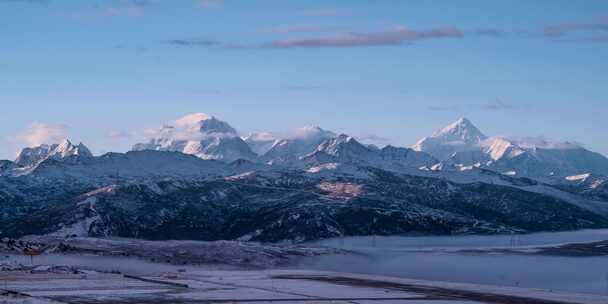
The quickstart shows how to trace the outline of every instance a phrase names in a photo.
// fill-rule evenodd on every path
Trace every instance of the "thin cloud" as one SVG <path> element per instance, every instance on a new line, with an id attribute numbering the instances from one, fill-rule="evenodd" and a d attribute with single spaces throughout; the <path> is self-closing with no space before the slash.
<path id="1" fill-rule="evenodd" d="M 501 100 L 496 100 L 488 104 L 482 106 L 482 109 L 486 110 L 495 111 L 510 110 L 515 108 L 515 106 L 506 103 Z"/>
<path id="2" fill-rule="evenodd" d="M 127 6 L 125 7 L 110 7 L 101 9 L 101 15 L 109 17 L 118 17 L 122 16 L 133 17 L 139 17 L 143 15 L 144 13 L 143 9 L 139 6 Z"/>
<path id="3" fill-rule="evenodd" d="M 371 134 L 364 134 L 366 135 L 362 135 L 354 136 L 357 140 L 366 144 L 373 144 L 379 146 L 385 146 L 390 144 L 393 142 L 390 138 L 379 135 Z"/>
<path id="4" fill-rule="evenodd" d="M 292 84 L 290 85 L 285 85 L 281 86 L 281 88 L 289 91 L 312 91 L 326 88 L 320 85 L 296 85 Z"/>
<path id="5" fill-rule="evenodd" d="M 22 132 L 16 135 L 15 138 L 17 141 L 25 143 L 30 147 L 34 146 L 38 146 L 44 144 L 56 143 L 66 138 L 67 138 L 67 132 L 69 128 L 66 124 L 49 124 L 45 123 L 35 122 L 28 125 L 26 129 Z"/>
<path id="6" fill-rule="evenodd" d="M 146 7 L 151 5 L 152 3 L 153 5 L 153 1 L 149 0 L 122 0 L 122 2 L 128 3 L 128 4 L 141 7 Z"/>
<path id="7" fill-rule="evenodd" d="M 196 89 L 188 92 L 196 96 L 217 96 L 227 92 L 217 89 Z"/>
<path id="8" fill-rule="evenodd" d="M 142 54 L 148 52 L 150 49 L 148 47 L 142 46 L 130 46 L 122 44 L 120 44 L 114 46 L 114 49 L 119 50 L 123 50 L 132 51 L 138 54 Z"/>
<path id="9" fill-rule="evenodd" d="M 547 136 L 542 135 L 540 136 L 530 136 L 524 137 L 510 136 L 506 136 L 507 139 L 514 142 L 519 146 L 526 148 L 532 148 L 559 149 L 573 149 L 584 148 L 584 146 L 581 142 L 571 141 L 560 142 L 549 139 Z"/>
<path id="10" fill-rule="evenodd" d="M 560 37 L 565 35 L 569 33 L 578 32 L 601 32 L 608 31 L 608 21 L 606 17 L 602 16 L 597 19 L 597 21 L 591 22 L 568 23 L 560 24 L 545 26 L 543 30 L 544 35 L 550 37 Z"/>
<path id="11" fill-rule="evenodd" d="M 221 45 L 221 43 L 217 41 L 210 40 L 204 39 L 172 39 L 174 40 L 169 40 L 165 42 L 168 44 L 179 46 L 191 46 L 208 47 L 217 46 Z"/>
<path id="12" fill-rule="evenodd" d="M 507 35 L 506 32 L 503 31 L 498 29 L 486 28 L 488 29 L 479 29 L 475 31 L 475 34 L 482 36 L 490 37 L 499 38 L 505 37 Z"/>
<path id="13" fill-rule="evenodd" d="M 408 29 L 404 27 L 400 27 L 394 30 L 382 32 L 370 33 L 354 33 L 331 36 L 280 40 L 269 43 L 264 47 L 273 48 L 307 48 L 330 47 L 346 47 L 400 45 L 409 42 L 426 39 L 451 38 L 460 38 L 464 36 L 463 32 L 457 28 L 449 27 L 440 28 L 427 31 L 416 31 Z"/>
<path id="14" fill-rule="evenodd" d="M 131 138 L 133 135 L 132 133 L 122 130 L 115 130 L 109 132 L 108 135 L 109 138 L 115 140 L 119 140 Z"/>
<path id="15" fill-rule="evenodd" d="M 158 2 L 151 0 L 120 0 L 106 4 L 108 5 L 98 4 L 94 5 L 95 10 L 91 13 L 79 14 L 83 17 L 88 17 L 88 18 L 101 16 L 104 17 L 139 17 L 143 16 L 146 12 Z"/>
<path id="16" fill-rule="evenodd" d="M 223 6 L 223 0 L 199 0 L 198 3 L 199 7 L 205 9 L 218 8 Z"/>
<path id="17" fill-rule="evenodd" d="M 73 16 L 80 19 L 91 20 L 96 20 L 100 18 L 130 17 L 140 17 L 144 15 L 146 10 L 151 3 L 147 1 L 138 0 L 122 0 L 124 1 L 113 2 L 107 5 L 103 4 L 95 4 L 89 9 L 81 11 L 75 12 Z"/>
<path id="18" fill-rule="evenodd" d="M 316 32 L 321 32 L 339 29 L 336 27 L 329 27 L 319 26 L 307 24 L 299 24 L 297 25 L 289 25 L 277 26 L 263 29 L 259 31 L 260 33 L 275 34 L 297 33 Z"/>
<path id="19" fill-rule="evenodd" d="M 345 16 L 352 15 L 355 13 L 354 12 L 350 10 L 338 9 L 315 9 L 313 10 L 307 10 L 301 11 L 302 16 L 303 15 L 310 16 Z"/>
<path id="20" fill-rule="evenodd" d="M 19 3 L 36 4 L 43 4 L 50 3 L 50 0 L 0 0 L 0 3 Z"/>
<path id="21" fill-rule="evenodd" d="M 580 40 L 584 42 L 599 43 L 608 43 L 608 35 L 597 35 L 599 36 L 595 36 L 584 38 L 583 38 Z"/>
<path id="22" fill-rule="evenodd" d="M 406 43 L 427 39 L 450 38 L 460 38 L 464 36 L 463 32 L 457 28 L 449 27 L 438 28 L 426 31 L 416 31 L 408 29 L 404 27 L 399 27 L 394 30 L 390 31 L 370 33 L 353 33 L 321 37 L 278 40 L 267 43 L 246 45 L 247 44 L 227 43 L 218 41 L 202 39 L 175 39 L 164 42 L 169 44 L 188 47 L 216 47 L 224 49 L 277 49 L 300 48 L 331 47 L 348 47 L 365 46 L 400 45 Z"/>
<path id="23" fill-rule="evenodd" d="M 433 105 L 428 107 L 428 110 L 433 111 L 439 112 L 446 111 L 456 111 L 460 110 L 460 106 L 456 105 Z"/>
<path id="24" fill-rule="evenodd" d="M 608 35 L 591 35 L 593 36 L 581 37 L 576 37 L 562 38 L 555 40 L 561 42 L 584 43 L 608 43 Z"/>

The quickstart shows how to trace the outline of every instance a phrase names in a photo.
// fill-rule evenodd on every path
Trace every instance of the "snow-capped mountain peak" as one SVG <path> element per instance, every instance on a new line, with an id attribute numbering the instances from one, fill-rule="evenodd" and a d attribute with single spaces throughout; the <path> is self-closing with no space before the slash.
<path id="1" fill-rule="evenodd" d="M 195 113 L 186 115 L 175 120 L 171 126 L 176 129 L 204 134 L 220 133 L 225 134 L 236 135 L 237 133 L 235 129 L 226 122 L 222 121 L 211 115 L 203 113 Z"/>
<path id="2" fill-rule="evenodd" d="M 458 152 L 462 152 L 475 150 L 481 142 L 487 139 L 487 136 L 480 131 L 471 121 L 465 118 L 461 118 L 456 121 L 441 129 L 433 133 L 430 137 L 426 137 L 418 141 L 412 148 L 417 151 L 426 152 L 441 160 L 446 160 Z"/>
<path id="3" fill-rule="evenodd" d="M 514 172 L 514 175 L 535 178 L 555 178 L 580 175 L 580 172 L 589 172 L 597 174 L 608 174 L 608 159 L 600 154 L 592 152 L 575 143 L 569 142 L 555 142 L 542 137 L 537 138 L 531 137 L 518 138 L 498 136 L 486 139 L 478 145 L 476 149 L 458 152 L 449 158 L 449 163 L 458 166 L 469 166 L 480 163 L 482 167 L 499 172 Z"/>
<path id="4" fill-rule="evenodd" d="M 22 149 L 15 160 L 15 163 L 20 166 L 31 166 L 36 164 L 44 160 L 54 148 L 49 145 L 44 144 L 36 147 L 30 147 Z"/>
<path id="5" fill-rule="evenodd" d="M 326 140 L 337 136 L 334 132 L 329 131 L 317 126 L 306 126 L 291 131 L 281 135 L 275 135 L 276 139 L 272 143 L 268 149 L 263 155 L 263 159 L 275 163 L 280 163 L 294 161 L 304 156 L 314 152 L 320 144 Z"/>
<path id="6" fill-rule="evenodd" d="M 245 159 L 254 159 L 256 156 L 248 145 L 238 135 L 237 131 L 227 123 L 211 115 L 200 113 L 196 113 L 186 115 L 164 125 L 157 131 L 152 133 L 152 137 L 148 143 L 144 143 L 136 144 L 133 148 L 134 151 L 148 150 L 167 151 L 175 151 L 193 155 L 203 159 L 210 159 L 223 160 L 229 162 L 242 158 Z"/>
<path id="7" fill-rule="evenodd" d="M 176 119 L 174 124 L 177 126 L 186 126 L 195 124 L 205 120 L 214 119 L 214 117 L 205 113 L 191 113 Z"/>
<path id="8" fill-rule="evenodd" d="M 357 141 L 352 137 L 345 134 L 341 134 L 334 138 L 329 139 L 325 141 L 318 146 L 316 151 L 324 152 L 330 155 L 337 156 L 341 152 L 343 153 L 347 151 L 346 149 L 353 152 L 356 151 L 363 152 L 365 153 L 370 152 L 370 149 L 364 146 Z"/>
<path id="9" fill-rule="evenodd" d="M 277 138 L 273 133 L 269 132 L 252 132 L 254 133 L 250 133 L 247 135 L 242 137 L 242 139 L 246 141 L 250 140 L 257 141 L 273 141 L 277 140 Z"/>
<path id="10" fill-rule="evenodd" d="M 336 137 L 328 139 L 319 145 L 315 152 L 308 155 L 302 158 L 304 162 L 315 165 L 321 163 L 336 162 L 338 163 L 361 164 L 394 171 L 404 172 L 404 170 L 410 172 L 414 169 L 423 166 L 431 166 L 439 162 L 424 152 L 418 152 L 408 148 L 402 148 L 391 146 L 387 146 L 381 149 L 371 148 L 360 143 L 356 139 L 348 135 L 342 134 Z"/>
<path id="11" fill-rule="evenodd" d="M 286 132 L 269 132 L 251 133 L 241 138 L 248 143 L 255 153 L 266 158 L 273 158 L 276 160 L 296 159 L 296 158 L 313 152 L 318 145 L 325 139 L 335 137 L 335 133 L 326 130 L 318 126 L 310 125 Z"/>
<path id="12" fill-rule="evenodd" d="M 488 138 L 469 120 L 467 118 L 461 117 L 461 118 L 442 129 L 435 132 L 431 137 L 436 138 L 440 138 L 445 140 L 454 141 L 461 141 L 465 143 L 478 143 Z"/>
<path id="13" fill-rule="evenodd" d="M 50 157 L 64 158 L 72 156 L 79 156 L 88 158 L 93 156 L 89 149 L 85 146 L 82 142 L 77 145 L 73 145 L 68 139 L 64 139 L 63 141 L 59 143 L 55 149 L 50 153 Z"/>
<path id="14" fill-rule="evenodd" d="M 495 161 L 506 157 L 510 158 L 518 156 L 526 152 L 516 144 L 506 138 L 502 137 L 495 137 L 484 142 L 485 149 L 484 150 L 490 157 L 491 159 Z"/>
<path id="15" fill-rule="evenodd" d="M 275 144 L 278 140 L 276 135 L 270 132 L 263 132 L 255 133 L 255 132 L 241 137 L 250 147 L 254 153 L 258 155 L 262 155 L 269 151 Z"/>
<path id="16" fill-rule="evenodd" d="M 83 144 L 74 145 L 67 139 L 65 139 L 57 144 L 48 145 L 44 144 L 36 147 L 24 148 L 19 154 L 15 161 L 16 164 L 23 167 L 29 167 L 34 166 L 48 159 L 61 160 L 71 157 L 91 158 L 93 156 L 89 149 Z"/>
<path id="17" fill-rule="evenodd" d="M 309 126 L 305 126 L 294 130 L 288 134 L 287 134 L 286 138 L 291 139 L 297 139 L 308 140 L 313 141 L 321 138 L 325 139 L 337 136 L 335 133 L 324 129 L 318 126 L 310 125 Z"/>

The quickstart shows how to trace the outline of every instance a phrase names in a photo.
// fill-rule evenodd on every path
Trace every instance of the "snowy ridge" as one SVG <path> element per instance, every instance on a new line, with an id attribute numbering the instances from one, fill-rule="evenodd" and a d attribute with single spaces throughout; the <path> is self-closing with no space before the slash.
<path id="1" fill-rule="evenodd" d="M 44 161 L 30 173 L 33 177 L 49 179 L 74 180 L 81 182 L 101 183 L 114 180 L 138 178 L 170 177 L 179 178 L 192 178 L 222 175 L 230 172 L 228 165 L 221 162 L 210 160 L 202 160 L 193 156 L 175 152 L 149 151 L 133 151 L 124 154 L 118 153 L 110 153 L 73 164 L 66 164 L 52 160 Z"/>
<path id="2" fill-rule="evenodd" d="M 342 134 L 334 138 L 328 139 L 321 143 L 314 152 L 301 158 L 301 162 L 311 166 L 327 163 L 341 163 L 361 165 L 375 167 L 398 172 L 411 172 L 416 170 L 421 167 L 431 167 L 439 162 L 428 154 L 407 148 L 401 148 L 390 146 L 379 149 L 360 144 L 354 137 Z"/>
<path id="3" fill-rule="evenodd" d="M 297 161 L 298 159 L 315 151 L 319 145 L 323 143 L 326 139 L 334 138 L 336 134 L 316 126 L 308 126 L 306 127 L 300 128 L 288 133 L 285 137 L 275 140 L 270 148 L 262 155 L 262 159 L 267 162 L 282 164 Z"/>
<path id="4" fill-rule="evenodd" d="M 510 175 L 534 178 L 541 180 L 554 179 L 558 184 L 560 179 L 566 176 L 583 174 L 588 172 L 606 175 L 608 174 L 608 159 L 602 155 L 588 150 L 578 144 L 570 142 L 555 142 L 544 138 L 522 137 L 507 137 L 501 136 L 489 137 L 485 135 L 466 118 L 462 118 L 457 121 L 421 140 L 413 146 L 414 150 L 426 152 L 444 162 L 443 168 L 455 167 L 461 170 L 469 170 L 474 167 L 483 168 Z"/>
<path id="5" fill-rule="evenodd" d="M 585 174 L 608 175 L 608 158 L 590 151 L 573 142 L 555 142 L 542 138 L 521 137 L 517 138 L 500 136 L 488 137 L 466 118 L 461 118 L 417 142 L 411 149 L 391 146 L 379 147 L 359 143 L 354 137 L 329 131 L 316 126 L 308 126 L 284 133 L 272 132 L 252 133 L 246 136 L 240 136 L 237 130 L 224 121 L 202 112 L 183 116 L 157 129 L 148 132 L 151 138 L 148 142 L 134 145 L 133 152 L 146 150 L 179 152 L 207 160 L 217 160 L 255 169 L 261 165 L 268 164 L 275 168 L 311 168 L 327 163 L 340 163 L 369 166 L 402 173 L 423 174 L 419 171 L 450 171 L 463 172 L 475 169 L 485 169 L 509 176 L 531 178 L 560 185 L 565 177 Z M 24 149 L 13 163 L 5 160 L 0 167 L 0 175 L 26 175 L 47 160 L 79 162 L 94 158 L 88 148 L 81 143 L 76 146 L 66 140 L 60 143 Z M 239 163 L 239 159 L 249 161 Z"/>
<path id="6" fill-rule="evenodd" d="M 275 135 L 269 132 L 262 132 L 260 133 L 251 133 L 246 136 L 241 137 L 250 147 L 252 151 L 258 155 L 263 155 L 266 153 L 274 146 L 278 139 Z"/>
<path id="7" fill-rule="evenodd" d="M 22 167 L 33 167 L 48 159 L 59 160 L 63 160 L 71 157 L 88 158 L 92 158 L 93 156 L 89 149 L 85 145 L 81 143 L 75 146 L 67 138 L 60 143 L 51 145 L 43 145 L 36 147 L 26 148 L 21 151 L 15 161 L 16 164 Z"/>

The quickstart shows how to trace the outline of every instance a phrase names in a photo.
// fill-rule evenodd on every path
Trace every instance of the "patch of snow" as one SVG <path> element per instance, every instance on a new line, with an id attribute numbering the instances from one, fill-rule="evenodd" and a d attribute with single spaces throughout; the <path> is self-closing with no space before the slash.
<path id="1" fill-rule="evenodd" d="M 585 173 L 587 174 L 574 175 L 565 177 L 566 180 L 571 181 L 584 181 L 590 177 L 592 175 L 589 173 Z"/>
<path id="2" fill-rule="evenodd" d="M 312 167 L 306 170 L 306 172 L 311 173 L 318 173 L 325 170 L 335 170 L 337 169 L 339 164 L 337 163 L 327 163 L 325 164 L 320 164 L 322 165 Z"/>

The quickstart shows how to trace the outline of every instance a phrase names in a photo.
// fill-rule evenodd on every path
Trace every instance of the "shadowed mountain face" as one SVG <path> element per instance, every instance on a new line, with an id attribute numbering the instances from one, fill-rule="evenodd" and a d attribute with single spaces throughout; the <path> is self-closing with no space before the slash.
<path id="1" fill-rule="evenodd" d="M 323 170 L 280 170 L 263 167 L 244 172 L 234 168 L 253 166 L 245 164 L 226 164 L 171 152 L 142 151 L 107 156 L 89 162 L 71 163 L 48 161 L 29 175 L 3 179 L 0 194 L 0 235 L 15 237 L 32 234 L 53 234 L 59 236 L 115 236 L 151 239 L 193 239 L 202 240 L 235 239 L 271 242 L 282 241 L 305 241 L 345 235 L 365 235 L 503 233 L 608 227 L 608 214 L 592 210 L 593 204 L 581 198 L 574 203 L 555 196 L 527 191 L 525 187 L 538 187 L 534 182 L 498 176 L 505 185 L 486 183 L 455 183 L 441 178 L 404 175 L 370 167 L 348 166 L 327 167 Z M 124 170 L 116 177 L 111 170 L 100 170 L 111 163 Z M 146 162 L 157 170 L 155 176 L 141 168 Z M 161 160 L 174 166 L 155 167 Z"/>

